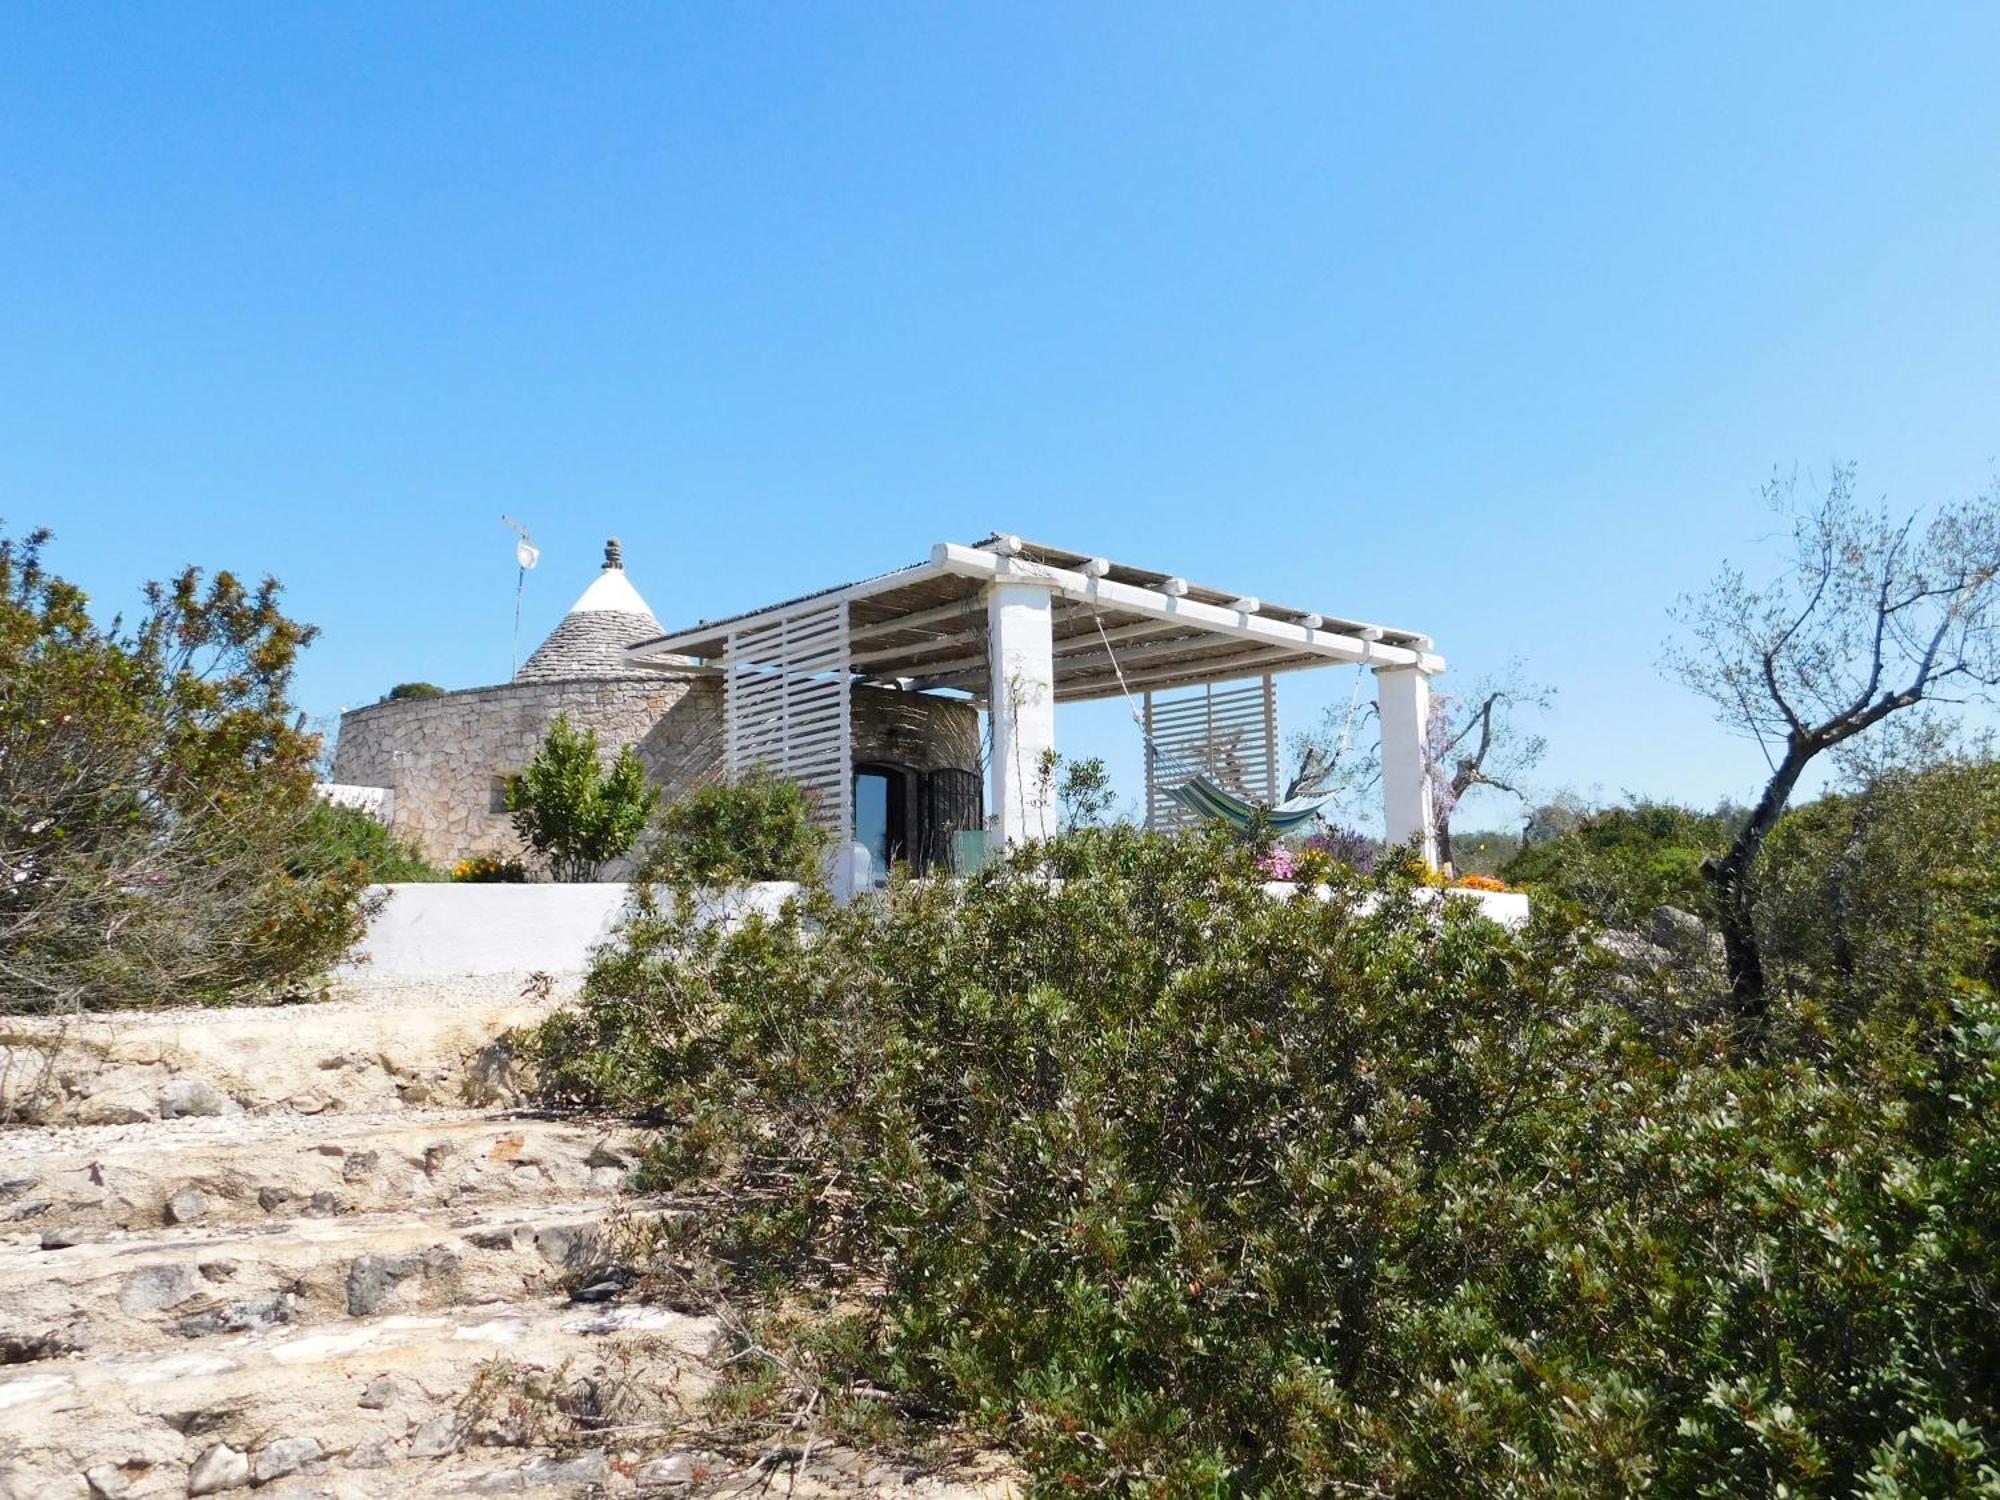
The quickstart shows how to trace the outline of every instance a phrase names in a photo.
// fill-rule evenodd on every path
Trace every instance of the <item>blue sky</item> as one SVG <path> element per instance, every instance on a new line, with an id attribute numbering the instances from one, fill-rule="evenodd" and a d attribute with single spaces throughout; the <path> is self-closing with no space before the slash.
<path id="1" fill-rule="evenodd" d="M 314 713 L 371 701 L 398 679 L 468 686 L 506 676 L 515 581 L 503 511 L 527 520 L 545 554 L 527 589 L 526 648 L 590 579 L 604 535 L 621 535 L 634 579 L 669 626 L 893 566 L 996 527 L 1294 603 L 1430 631 L 1463 679 L 1518 657 L 1559 692 L 1542 784 L 1710 799 L 1751 789 L 1760 761 L 1656 671 L 1670 601 L 1732 558 L 1772 552 L 1758 486 L 1774 470 L 1859 462 L 1864 488 L 1913 505 L 1983 489 L 2000 446 L 2000 6 L 1388 7 L 795 5 L 18 5 L 0 10 L 0 516 L 58 530 L 57 564 L 111 610 L 185 560 L 276 573 L 324 635 L 300 682 Z M 1137 742 L 1109 707 L 1064 714 L 1064 748 L 1108 753 L 1130 787 Z M 1344 673 L 1284 683 L 1289 728 L 1347 694 Z"/>

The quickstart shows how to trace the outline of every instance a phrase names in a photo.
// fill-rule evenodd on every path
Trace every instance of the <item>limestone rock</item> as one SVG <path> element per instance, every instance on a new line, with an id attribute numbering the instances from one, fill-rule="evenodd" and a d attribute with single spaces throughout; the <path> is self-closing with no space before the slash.
<path id="1" fill-rule="evenodd" d="M 456 1414 L 446 1413 L 434 1417 L 420 1425 L 410 1439 L 409 1452 L 413 1458 L 442 1457 L 457 1451 L 464 1443 L 464 1428 Z"/>
<path id="2" fill-rule="evenodd" d="M 131 1484 L 121 1468 L 110 1464 L 99 1464 L 85 1471 L 84 1477 L 91 1500 L 123 1500 L 131 1494 Z"/>
<path id="3" fill-rule="evenodd" d="M 191 1498 L 246 1486 L 251 1482 L 251 1466 L 248 1456 L 224 1444 L 217 1444 L 204 1451 L 189 1470 L 187 1493 Z"/>
<path id="4" fill-rule="evenodd" d="M 309 1437 L 279 1439 L 264 1446 L 253 1457 L 251 1471 L 252 1483 L 261 1485 L 319 1464 L 323 1457 L 320 1442 Z"/>
<path id="5" fill-rule="evenodd" d="M 384 1374 L 370 1381 L 364 1389 L 358 1403 L 363 1409 L 384 1410 L 396 1407 L 420 1404 L 426 1399 L 423 1391 L 411 1381 L 392 1375 Z"/>
<path id="6" fill-rule="evenodd" d="M 171 1080 L 159 1092 L 156 1103 L 158 1117 L 164 1120 L 195 1116 L 216 1116 L 236 1112 L 236 1106 L 213 1086 L 201 1079 L 183 1077 Z"/>
<path id="7" fill-rule="evenodd" d="M 163 1221 L 169 1225 L 188 1225 L 198 1223 L 207 1216 L 209 1204 L 207 1199 L 200 1189 L 190 1184 L 174 1192 L 167 1200 L 163 1210 Z"/>
<path id="8" fill-rule="evenodd" d="M 185 1263 L 162 1262 L 138 1267 L 127 1275 L 119 1293 L 119 1306 L 129 1314 L 139 1314 L 171 1308 L 199 1294 L 202 1290 L 202 1280 L 195 1268 Z"/>

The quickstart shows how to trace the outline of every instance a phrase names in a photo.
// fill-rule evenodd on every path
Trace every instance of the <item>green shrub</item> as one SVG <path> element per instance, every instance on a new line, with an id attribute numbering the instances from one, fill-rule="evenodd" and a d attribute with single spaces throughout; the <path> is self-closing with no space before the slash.
<path id="1" fill-rule="evenodd" d="M 311 860 L 332 863 L 350 863 L 359 867 L 364 883 L 433 882 L 445 880 L 445 875 L 428 863 L 414 845 L 401 839 L 361 809 L 322 801 L 312 812 L 306 824 Z"/>
<path id="2" fill-rule="evenodd" d="M 46 532 L 18 539 L 0 535 L 0 1009 L 35 1010 L 236 1002 L 299 990 L 337 960 L 359 936 L 367 911 L 365 875 L 353 861 L 327 857 L 317 844 L 313 767 L 320 741 L 303 730 L 289 694 L 297 657 L 317 632 L 285 615 L 275 579 L 251 587 L 226 570 L 207 577 L 191 568 L 145 590 L 145 608 L 134 624 L 98 625 L 81 590 L 45 569 Z"/>
<path id="3" fill-rule="evenodd" d="M 1575 902 L 1595 919 L 1613 927 L 1644 928 L 1654 911 L 1665 905 L 1704 915 L 1710 908 L 1710 890 L 1701 869 L 1703 859 L 1726 848 L 1732 833 L 1730 818 L 1664 803 L 1644 801 L 1587 815 L 1576 827 L 1548 841 L 1529 844 L 1499 867 L 1498 876 L 1514 887 Z"/>
<path id="4" fill-rule="evenodd" d="M 822 896 L 723 934 L 648 899 L 591 973 L 579 1006 L 541 1028 L 538 1057 L 550 1092 L 663 1120 L 651 1173 L 714 1191 L 699 1232 L 739 1287 L 824 1293 L 872 1335 L 842 1374 L 890 1384 L 1014 1447 L 1042 1493 L 1707 1496 L 1993 1494 L 2000 1323 L 1990 1288 L 2000 1237 L 2000 1005 L 1975 983 L 1935 1007 L 1892 1000 L 1835 1023 L 1815 1004 L 1777 1007 L 1767 1052 L 1736 1057 L 1725 1030 L 1692 1026 L 1660 1041 L 1634 1024 L 1596 953 L 1550 904 L 1526 932 L 1507 933 L 1449 898 L 1439 914 L 1404 873 L 1337 885 L 1332 901 L 1267 899 L 1254 855 L 1219 836 L 1105 829 L 1067 837 L 969 881 L 911 884 L 841 909 Z"/>
<path id="5" fill-rule="evenodd" d="M 2000 984 L 2000 767 L 1983 761 L 1884 774 L 1861 793 L 1828 796 L 1787 813 L 1774 830 L 1760 863 L 1756 914 L 1769 965 L 1792 987 L 1818 993 L 1837 992 L 1850 1003 L 1869 1003 L 1883 995 L 1947 994 L 1955 983 L 1972 978 Z"/>
<path id="6" fill-rule="evenodd" d="M 632 850 L 659 800 L 659 790 L 647 782 L 642 764 L 630 745 L 622 747 L 608 768 L 601 763 L 598 736 L 593 728 L 578 729 L 559 713 L 528 767 L 508 782 L 506 798 L 516 831 L 546 863 L 555 881 L 576 882 L 594 880 L 604 865 Z"/>
<path id="7" fill-rule="evenodd" d="M 415 681 L 400 683 L 393 686 L 386 696 L 387 701 L 396 701 L 437 697 L 445 695 L 445 689 L 427 682 Z"/>
<path id="8" fill-rule="evenodd" d="M 735 780 L 704 785 L 683 795 L 664 810 L 654 839 L 642 863 L 640 879 L 678 886 L 717 886 L 760 881 L 811 881 L 819 878 L 830 840 L 809 794 L 797 784 L 759 768 Z"/>

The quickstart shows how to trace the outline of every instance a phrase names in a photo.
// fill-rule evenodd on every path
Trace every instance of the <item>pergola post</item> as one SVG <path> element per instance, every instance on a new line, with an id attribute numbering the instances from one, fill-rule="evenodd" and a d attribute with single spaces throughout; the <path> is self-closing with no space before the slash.
<path id="1" fill-rule="evenodd" d="M 1051 779 L 1044 771 L 1044 758 L 1054 750 L 1053 592 L 1046 583 L 1005 579 L 991 584 L 986 591 L 990 685 L 991 764 L 989 768 L 990 812 L 1004 846 L 1050 837 L 1056 832 Z"/>
<path id="2" fill-rule="evenodd" d="M 1393 847 L 1416 839 L 1426 865 L 1435 866 L 1438 858 L 1427 740 L 1430 708 L 1429 673 L 1417 666 L 1376 668 L 1386 840 Z"/>

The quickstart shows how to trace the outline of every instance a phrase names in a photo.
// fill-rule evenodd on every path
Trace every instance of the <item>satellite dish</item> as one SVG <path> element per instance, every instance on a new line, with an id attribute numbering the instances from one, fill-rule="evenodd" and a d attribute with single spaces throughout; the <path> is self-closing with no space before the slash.
<path id="1" fill-rule="evenodd" d="M 520 569 L 524 572 L 534 568 L 539 558 L 539 550 L 531 541 L 526 526 L 510 516 L 503 515 L 501 522 L 517 532 L 516 558 Z"/>

